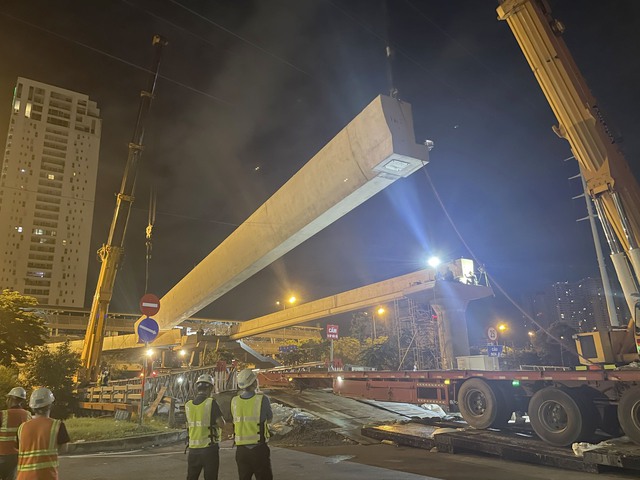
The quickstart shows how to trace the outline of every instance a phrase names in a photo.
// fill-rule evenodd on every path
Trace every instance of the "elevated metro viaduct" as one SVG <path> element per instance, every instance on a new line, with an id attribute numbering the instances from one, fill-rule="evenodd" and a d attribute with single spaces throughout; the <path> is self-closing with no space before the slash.
<path id="1" fill-rule="evenodd" d="M 432 269 L 425 269 L 351 290 L 296 306 L 247 321 L 235 323 L 229 336 L 215 336 L 208 340 L 225 342 L 228 348 L 238 341 L 246 340 L 253 336 L 269 336 L 273 333 L 309 322 L 325 320 L 336 315 L 361 310 L 407 297 L 412 298 L 421 303 L 429 303 L 438 315 L 438 334 L 442 357 L 442 367 L 448 369 L 455 368 L 455 357 L 470 355 L 465 312 L 470 301 L 494 295 L 490 287 L 464 284 L 459 281 L 436 280 L 436 272 Z M 195 339 L 181 335 L 179 330 L 173 329 L 162 333 L 149 347 L 177 349 L 192 349 L 197 347 Z M 142 348 L 135 334 L 105 337 L 104 351 L 123 351 Z M 456 278 L 464 279 L 465 275 L 459 260 L 444 267 L 450 269 Z M 82 349 L 82 341 L 71 342 L 72 349 L 77 350 Z M 258 362 L 264 363 L 266 359 L 256 356 Z M 254 350 L 259 350 L 259 346 L 249 344 Z M 272 352 L 264 350 L 265 355 Z"/>

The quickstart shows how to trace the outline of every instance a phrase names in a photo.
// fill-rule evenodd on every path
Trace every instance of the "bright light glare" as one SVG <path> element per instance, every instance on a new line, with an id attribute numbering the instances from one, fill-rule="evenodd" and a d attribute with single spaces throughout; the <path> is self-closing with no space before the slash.
<path id="1" fill-rule="evenodd" d="M 298 299 L 294 296 L 291 296 L 288 300 L 288 301 L 290 304 L 294 304 L 297 300 Z"/>
<path id="2" fill-rule="evenodd" d="M 439 266 L 441 264 L 441 260 L 437 257 L 433 256 L 435 257 L 430 257 L 427 262 L 430 267 L 435 268 Z"/>
<path id="3" fill-rule="evenodd" d="M 507 330 L 507 325 L 503 323 L 498 325 L 498 330 L 502 332 L 503 332 Z"/>
<path id="4" fill-rule="evenodd" d="M 154 353 L 153 349 L 149 349 L 146 351 L 146 355 L 150 357 L 151 355 L 152 357 Z"/>
<path id="5" fill-rule="evenodd" d="M 336 379 L 338 382 L 342 382 L 343 380 L 344 379 L 340 376 L 337 376 Z"/>
<path id="6" fill-rule="evenodd" d="M 531 337 L 535 336 L 535 332 L 531 331 L 530 332 L 529 330 L 528 335 Z"/>
<path id="7" fill-rule="evenodd" d="M 181 349 L 179 353 L 181 357 L 182 356 L 185 356 L 187 352 L 185 351 L 187 350 Z"/>
<path id="8" fill-rule="evenodd" d="M 181 384 L 182 382 L 183 384 L 183 380 L 184 380 L 182 376 L 181 376 L 177 378 L 177 383 Z"/>
<path id="9" fill-rule="evenodd" d="M 381 307 L 377 310 L 378 315 L 382 315 L 386 312 L 385 308 Z"/>

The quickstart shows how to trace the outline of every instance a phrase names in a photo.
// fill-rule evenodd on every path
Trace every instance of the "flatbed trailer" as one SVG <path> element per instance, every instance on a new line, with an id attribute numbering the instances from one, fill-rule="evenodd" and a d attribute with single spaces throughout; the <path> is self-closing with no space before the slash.
<path id="1" fill-rule="evenodd" d="M 538 370 L 494 371 L 460 370 L 403 371 L 296 371 L 260 372 L 260 384 L 264 386 L 294 386 L 302 388 L 306 386 L 331 386 L 336 394 L 356 398 L 419 404 L 428 403 L 437 404 L 447 411 L 459 411 L 469 425 L 479 430 L 505 427 L 514 412 L 527 413 L 535 433 L 546 443 L 556 446 L 568 446 L 575 442 L 591 441 L 597 428 L 613 436 L 625 435 L 640 445 L 640 369 L 587 369 L 582 371 Z"/>

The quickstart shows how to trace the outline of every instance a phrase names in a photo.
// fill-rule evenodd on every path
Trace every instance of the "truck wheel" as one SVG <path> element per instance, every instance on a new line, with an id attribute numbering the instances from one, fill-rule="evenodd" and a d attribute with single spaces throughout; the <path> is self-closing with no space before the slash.
<path id="1" fill-rule="evenodd" d="M 640 445 L 640 387 L 636 386 L 628 390 L 623 394 L 618 406 L 618 418 L 621 426 L 625 434 L 636 443 Z"/>
<path id="2" fill-rule="evenodd" d="M 568 446 L 575 442 L 590 440 L 595 430 L 598 419 L 598 413 L 592 402 L 583 399 L 569 388 L 547 387 L 534 394 L 529 403 L 528 412 L 531 424 L 536 434 L 544 441 L 555 446 Z"/>
<path id="3" fill-rule="evenodd" d="M 497 386 L 477 378 L 473 378 L 464 382 L 460 388 L 458 394 L 458 405 L 464 419 L 471 427 L 478 429 L 485 429 L 491 427 L 498 428 L 506 425 L 511 416 L 512 411 L 507 412 L 506 403 L 503 392 Z"/>

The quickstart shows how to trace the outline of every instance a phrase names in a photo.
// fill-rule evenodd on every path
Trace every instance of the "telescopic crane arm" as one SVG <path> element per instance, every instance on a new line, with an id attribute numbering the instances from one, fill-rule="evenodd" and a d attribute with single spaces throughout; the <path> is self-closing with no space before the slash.
<path id="1" fill-rule="evenodd" d="M 638 243 L 640 236 L 640 188 L 625 158 L 617 147 L 599 110 L 596 100 L 590 92 L 562 37 L 564 25 L 552 17 L 548 3 L 544 0 L 503 0 L 497 9 L 499 19 L 507 21 L 540 85 L 558 121 L 558 125 L 553 127 L 554 131 L 569 142 L 571 150 L 578 161 L 590 195 L 594 202 L 607 240 L 611 250 L 611 257 L 628 305 L 633 315 L 638 291 L 636 280 L 640 277 L 640 251 Z M 635 279 L 629 267 L 629 261 L 635 273 Z"/>
<path id="2" fill-rule="evenodd" d="M 150 72 L 149 82 L 147 88 L 141 91 L 139 108 L 134 133 L 128 147 L 128 156 L 120 190 L 117 196 L 116 205 L 109 233 L 108 241 L 97 251 L 101 262 L 101 268 L 92 305 L 81 357 L 81 368 L 78 376 L 80 380 L 89 380 L 94 381 L 97 377 L 104 338 L 107 314 L 113 292 L 117 271 L 124 252 L 124 242 L 134 196 L 137 177 L 138 166 L 142 155 L 145 123 L 155 92 L 159 71 L 162 49 L 168 42 L 162 37 L 156 34 L 151 42 L 154 47 L 154 57 Z"/>

